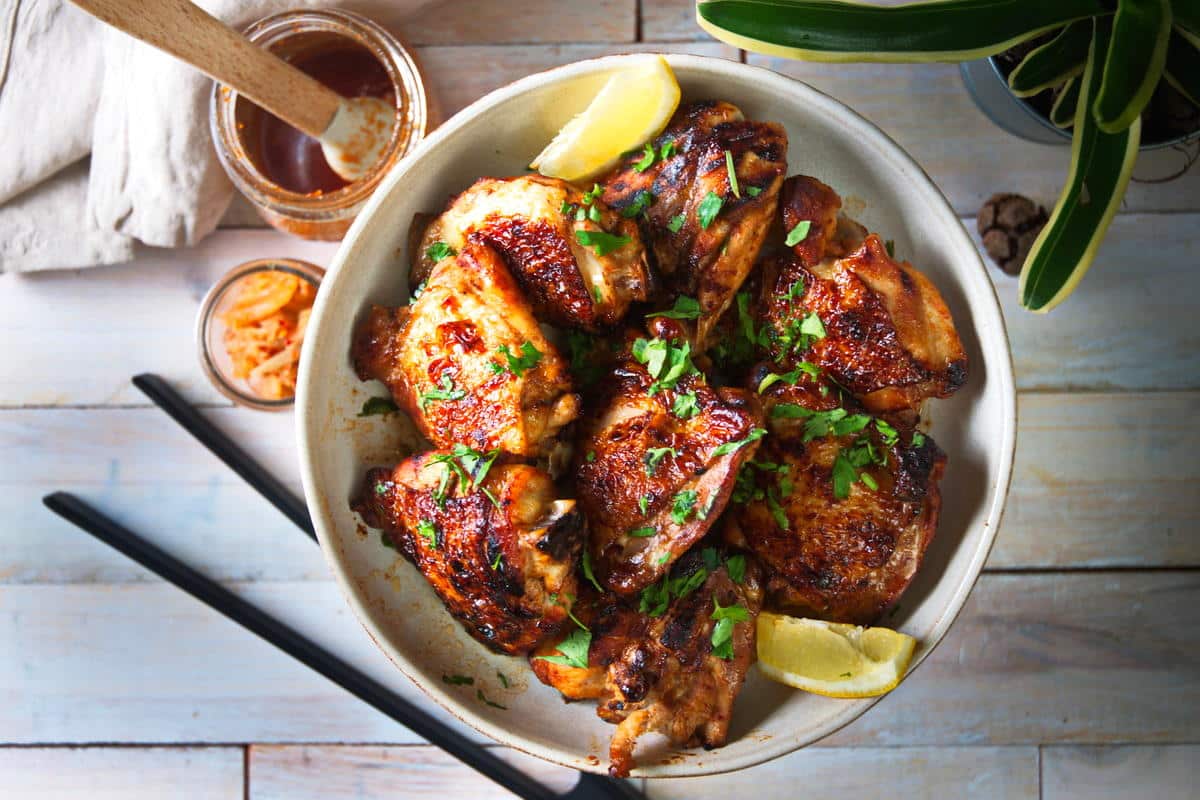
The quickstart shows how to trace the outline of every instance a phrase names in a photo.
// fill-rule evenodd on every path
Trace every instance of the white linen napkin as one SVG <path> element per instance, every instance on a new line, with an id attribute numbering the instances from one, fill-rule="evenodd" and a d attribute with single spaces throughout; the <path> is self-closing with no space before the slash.
<path id="1" fill-rule="evenodd" d="M 138 244 L 169 247 L 193 245 L 214 228 L 231 201 L 233 189 L 216 159 L 209 131 L 208 106 L 212 80 L 173 58 L 104 25 L 64 0 L 0 0 L 0 154 L 0 273 L 86 267 L 130 260 Z M 317 6 L 344 6 L 370 14 L 380 11 L 378 0 L 345 3 L 316 0 L 201 0 L 197 4 L 237 29 L 276 11 Z M 395 18 L 423 5 L 427 0 L 388 2 L 387 16 Z"/>

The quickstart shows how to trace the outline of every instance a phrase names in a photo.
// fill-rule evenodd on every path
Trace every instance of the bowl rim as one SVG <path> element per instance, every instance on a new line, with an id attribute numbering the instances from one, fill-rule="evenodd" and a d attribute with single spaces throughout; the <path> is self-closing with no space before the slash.
<path id="1" fill-rule="evenodd" d="M 836 99 L 807 84 L 765 68 L 710 56 L 662 53 L 672 68 L 735 80 L 749 80 L 776 87 L 858 128 L 860 146 L 872 146 L 888 156 L 892 168 L 912 178 L 913 189 L 923 193 L 934 223 L 945 226 L 974 257 L 955 271 L 975 272 L 986 289 L 980 293 L 985 317 L 972 320 L 989 369 L 988 380 L 997 382 L 1002 409 L 996 453 L 999 465 L 987 501 L 983 535 L 947 605 L 938 612 L 929 637 L 919 647 L 904 677 L 908 677 L 939 644 L 962 609 L 993 546 L 1011 483 L 1015 453 L 1017 403 L 1011 350 L 997 291 L 975 246 L 955 210 L 926 172 L 905 150 L 875 124 Z M 438 705 L 475 730 L 501 744 L 565 767 L 604 774 L 607 762 L 595 763 L 573 751 L 532 741 L 480 715 L 476 709 L 423 680 L 413 662 L 374 623 L 342 558 L 329 502 L 318 490 L 314 452 L 320 421 L 309 397 L 312 349 L 302 351 L 296 398 L 297 443 L 305 498 L 325 558 L 356 618 L 377 646 L 402 673 Z M 313 341 L 322 337 L 326 308 L 345 266 L 357 258 L 361 238 L 378 210 L 426 153 L 454 137 L 479 114 L 544 85 L 617 68 L 625 60 L 645 53 L 606 56 L 582 60 L 526 76 L 492 91 L 459 111 L 426 138 L 385 177 L 348 232 L 326 272 L 325 291 L 318 294 L 309 326 Z M 700 766 L 692 759 L 664 765 L 646 763 L 633 770 L 632 778 L 695 777 L 725 773 L 751 767 L 788 754 L 824 738 L 858 718 L 882 698 L 846 700 L 844 709 L 806 732 L 777 734 L 740 756 L 721 757 L 721 749 L 710 751 Z"/>

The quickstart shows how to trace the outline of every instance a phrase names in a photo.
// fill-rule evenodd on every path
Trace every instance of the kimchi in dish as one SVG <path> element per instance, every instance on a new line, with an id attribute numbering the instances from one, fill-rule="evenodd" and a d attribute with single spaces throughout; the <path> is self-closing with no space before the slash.
<path id="1" fill-rule="evenodd" d="M 747 119 L 731 102 L 710 101 L 681 106 L 661 134 L 587 187 L 537 175 L 480 178 L 435 215 L 416 222 L 408 304 L 370 307 L 354 336 L 351 357 L 362 380 L 379 379 L 429 442 L 423 451 L 368 471 L 353 506 L 418 570 L 469 634 L 493 651 L 527 659 L 538 679 L 571 700 L 594 700 L 600 717 L 613 725 L 610 773 L 628 776 L 639 735 L 657 731 L 678 746 L 720 747 L 726 742 L 735 701 L 756 655 L 755 618 L 763 611 L 869 626 L 893 606 L 917 573 L 938 524 L 946 456 L 920 424 L 924 402 L 953 395 L 967 380 L 967 356 L 938 288 L 884 238 L 845 215 L 837 190 L 812 176 L 787 174 L 788 133 L 779 123 Z"/>

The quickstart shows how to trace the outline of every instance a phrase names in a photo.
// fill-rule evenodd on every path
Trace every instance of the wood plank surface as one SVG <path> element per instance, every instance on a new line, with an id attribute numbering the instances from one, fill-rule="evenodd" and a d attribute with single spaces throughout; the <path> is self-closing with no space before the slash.
<path id="1" fill-rule="evenodd" d="M 499 3 L 494 0 L 455 0 L 451 2 L 428 2 L 410 12 L 401 4 L 399 9 L 394 8 L 395 0 L 366 0 L 366 13 L 395 29 L 407 42 L 417 45 L 450 45 L 536 43 L 632 42 L 635 38 L 637 23 L 637 0 L 590 0 L 586 3 L 565 3 L 560 0 L 524 0 L 518 3 Z"/>
<path id="2" fill-rule="evenodd" d="M 515 797 L 436 748 L 425 746 L 392 747 L 311 745 L 307 746 L 254 745 L 249 750 L 247 800 L 368 800 L 403 797 L 407 800 L 442 800 L 446 798 L 470 798 L 474 800 L 496 800 Z M 571 789 L 578 780 L 578 773 L 506 747 L 491 747 L 490 750 L 555 792 L 562 793 Z"/>
<path id="3" fill-rule="evenodd" d="M 40 497 L 60 488 L 78 494 L 208 574 L 223 580 L 324 581 L 329 571 L 315 547 L 267 503 L 156 408 L 9 410 L 0 413 L 0 444 L 9 457 L 0 462 L 0 517 L 7 525 L 0 583 L 115 583 L 148 579 L 143 571 L 45 511 Z M 1200 483 L 1200 435 L 1194 421 L 1200 413 L 1200 393 L 1021 396 L 1017 461 L 1007 509 L 988 568 L 1175 567 L 1200 566 L 1200 506 L 1190 489 Z M 291 414 L 268 415 L 228 408 L 209 410 L 210 417 L 296 492 L 300 491 Z"/>
<path id="4" fill-rule="evenodd" d="M 177 382 L 192 401 L 228 404 L 205 380 L 194 354 L 193 331 L 195 312 L 204 293 L 229 268 L 254 257 L 301 257 L 325 267 L 333 258 L 335 244 L 304 242 L 269 230 L 222 230 L 194 248 L 176 251 L 154 250 L 135 263 L 107 268 L 26 276 L 0 274 L 0 337 L 6 352 L 0 363 L 0 407 L 143 404 L 145 399 L 127 382 L 133 373 L 152 369 Z M 1106 244 L 1076 295 L 1050 315 L 1034 315 L 1017 308 L 1016 280 L 990 268 L 1006 318 L 1020 389 L 1041 391 L 1094 390 L 1200 389 L 1200 328 L 1186 323 L 1200 297 L 1200 241 L 1187 238 L 1186 232 L 1200 229 L 1200 214 L 1178 215 L 1119 215 Z"/>
<path id="5" fill-rule="evenodd" d="M 71 748 L 0 748 L 0 794 L 7 800 L 53 800 L 59 798 L 86 798 L 90 800 L 162 800 L 166 798 L 186 798 L 190 800 L 242 800 L 244 752 L 242 747 L 169 747 L 147 748 L 103 747 Z"/>
<path id="6" fill-rule="evenodd" d="M 1050 746 L 1042 749 L 1042 800 L 1117 800 L 1121 798 L 1153 798 L 1157 800 L 1194 800 L 1200 792 L 1200 744 L 1167 746 Z"/>
<path id="7" fill-rule="evenodd" d="M 822 744 L 871 747 L 1195 742 L 1196 708 L 1200 707 L 1200 573 L 1192 572 L 984 575 L 946 639 L 910 678 L 869 712 Z M 0 741 L 14 743 L 115 742 L 408 743 L 417 740 L 409 733 L 172 588 L 161 584 L 117 585 L 11 585 L 0 588 L 0 652 L 13 655 L 0 661 Z M 235 590 L 405 695 L 431 706 L 380 654 L 349 613 L 333 583 L 271 583 L 235 584 Z"/>
<path id="8" fill-rule="evenodd" d="M 914 157 L 938 185 L 960 214 L 974 216 L 987 196 L 997 192 L 1019 192 L 1051 207 L 1059 192 L 1070 163 L 1069 147 L 1029 143 L 1000 129 L 978 109 L 964 87 L 956 64 L 818 64 L 750 54 L 747 61 L 801 80 L 841 101 L 880 126 Z M 1131 183 L 1121 208 L 1125 211 L 1194 211 L 1200 209 L 1200 169 L 1192 169 L 1183 177 L 1167 183 Z M 1182 166 L 1184 155 L 1167 150 L 1141 155 L 1134 177 L 1152 177 L 1170 174 Z"/>

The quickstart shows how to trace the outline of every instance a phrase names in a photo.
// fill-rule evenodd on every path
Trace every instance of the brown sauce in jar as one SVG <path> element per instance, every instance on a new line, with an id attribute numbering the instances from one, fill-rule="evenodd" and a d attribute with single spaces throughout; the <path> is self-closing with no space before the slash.
<path id="1" fill-rule="evenodd" d="M 319 195 L 340 189 L 350 183 L 334 172 L 325 159 L 319 141 L 266 112 L 261 112 L 256 134 L 259 166 L 265 176 L 282 188 L 298 193 Z M 320 50 L 289 59 L 293 65 L 344 97 L 377 97 L 395 103 L 396 99 L 391 79 L 384 66 L 364 47 L 340 45 L 336 49 Z"/>

